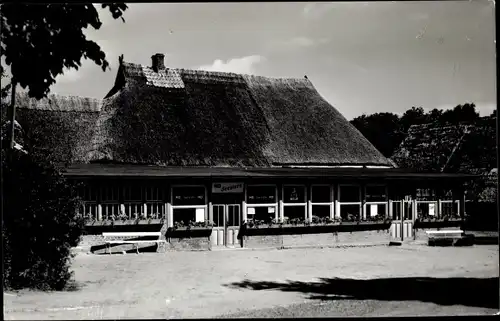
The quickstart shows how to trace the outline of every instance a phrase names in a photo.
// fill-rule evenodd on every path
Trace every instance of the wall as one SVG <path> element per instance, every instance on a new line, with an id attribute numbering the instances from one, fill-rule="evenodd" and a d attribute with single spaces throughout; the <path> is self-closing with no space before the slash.
<path id="1" fill-rule="evenodd" d="M 292 248 L 305 247 L 328 246 L 336 247 L 347 246 L 359 246 L 382 245 L 388 245 L 390 241 L 390 235 L 389 230 L 383 230 L 381 231 L 366 231 L 348 232 L 332 233 L 310 234 L 284 235 L 267 235 L 245 236 L 244 243 L 244 247 L 257 249 L 262 248 Z"/>

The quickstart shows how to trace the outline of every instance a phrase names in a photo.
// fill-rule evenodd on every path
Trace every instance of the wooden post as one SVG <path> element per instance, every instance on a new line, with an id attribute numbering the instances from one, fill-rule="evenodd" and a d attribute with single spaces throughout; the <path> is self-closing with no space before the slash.
<path id="1" fill-rule="evenodd" d="M 242 222 L 247 222 L 247 189 L 247 185 L 248 184 L 244 183 L 244 197 L 242 203 Z"/>
<path id="2" fill-rule="evenodd" d="M 103 204 L 99 203 L 97 205 L 97 221 L 102 221 L 102 205 Z"/>

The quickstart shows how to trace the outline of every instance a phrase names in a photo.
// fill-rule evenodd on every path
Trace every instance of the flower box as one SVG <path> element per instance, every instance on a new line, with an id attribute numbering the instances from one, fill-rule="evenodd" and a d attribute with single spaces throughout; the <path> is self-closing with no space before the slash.
<path id="1" fill-rule="evenodd" d="M 165 221 L 162 219 L 141 219 L 137 220 L 133 219 L 134 220 L 113 220 L 115 221 L 109 220 L 87 222 L 86 222 L 85 226 L 110 226 L 129 225 L 138 225 L 157 224 L 161 224 Z"/>
<path id="2" fill-rule="evenodd" d="M 340 222 L 324 224 L 320 223 L 302 224 L 278 224 L 264 225 L 248 226 L 246 223 L 240 230 L 240 235 L 250 236 L 259 235 L 285 235 L 308 234 L 318 234 L 325 233 L 346 232 L 365 231 L 376 230 L 385 230 L 389 229 L 392 223 L 391 221 L 382 221 L 378 222 L 372 221 L 362 221 L 360 222 Z"/>
<path id="3" fill-rule="evenodd" d="M 183 226 L 181 227 L 171 227 L 167 229 L 166 235 L 167 239 L 170 238 L 187 238 L 206 237 L 211 237 L 213 226 L 193 226 L 189 227 Z"/>
<path id="4" fill-rule="evenodd" d="M 413 228 L 416 229 L 423 229 L 440 228 L 457 227 L 461 227 L 464 221 L 460 218 L 452 218 L 450 219 L 440 219 L 436 220 L 418 219 L 414 221 Z"/>

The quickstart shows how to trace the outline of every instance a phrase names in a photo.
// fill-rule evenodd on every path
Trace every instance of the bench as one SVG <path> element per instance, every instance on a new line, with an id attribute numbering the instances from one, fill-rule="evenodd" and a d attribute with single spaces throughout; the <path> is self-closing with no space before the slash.
<path id="1" fill-rule="evenodd" d="M 167 242 L 164 240 L 160 240 L 161 232 L 106 232 L 102 234 L 109 254 L 111 254 L 110 244 L 136 244 L 136 249 L 138 255 L 139 252 L 139 246 L 138 248 L 139 243 L 149 243 L 153 242 L 158 243 Z M 151 240 L 138 240 L 122 239 L 125 238 L 131 238 L 148 237 L 156 236 L 158 238 Z"/>
<path id="2" fill-rule="evenodd" d="M 443 230 L 439 231 L 426 231 L 427 236 L 428 234 L 429 239 L 437 239 L 435 238 L 444 239 L 457 239 L 461 238 L 463 234 L 463 230 Z"/>

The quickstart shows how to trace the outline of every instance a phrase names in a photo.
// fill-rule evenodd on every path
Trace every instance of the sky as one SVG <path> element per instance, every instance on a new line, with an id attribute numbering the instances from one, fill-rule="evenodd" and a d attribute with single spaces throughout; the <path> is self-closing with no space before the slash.
<path id="1" fill-rule="evenodd" d="M 88 29 L 86 36 L 100 44 L 110 63 L 111 70 L 104 72 L 91 61 L 84 61 L 79 71 L 71 70 L 56 78 L 57 82 L 51 89 L 51 93 L 103 98 L 112 87 L 116 76 L 119 55 L 124 54 L 124 61 L 151 65 L 151 55 L 164 52 L 166 67 L 232 72 L 273 77 L 303 78 L 305 74 L 323 97 L 349 119 L 364 114 L 379 112 L 402 113 L 413 106 L 421 106 L 427 110 L 435 108 L 446 109 L 468 102 L 474 102 L 482 115 L 489 115 L 496 106 L 496 67 L 494 2 L 486 0 L 470 1 L 362 2 L 282 3 L 263 2 L 249 3 L 131 3 L 124 14 L 125 22 L 113 19 L 108 11 L 99 10 L 103 26 L 98 30 Z"/>

